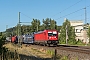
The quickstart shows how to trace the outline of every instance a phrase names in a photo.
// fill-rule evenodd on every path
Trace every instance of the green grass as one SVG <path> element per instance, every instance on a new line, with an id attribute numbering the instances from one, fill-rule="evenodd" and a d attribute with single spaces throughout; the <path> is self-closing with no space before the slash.
<path id="1" fill-rule="evenodd" d="M 90 42 L 89 44 L 86 46 L 90 46 Z"/>
<path id="2" fill-rule="evenodd" d="M 34 51 L 37 52 L 42 53 L 42 52 L 34 48 L 30 48 Z"/>
<path id="3" fill-rule="evenodd" d="M 54 51 L 48 50 L 47 49 L 46 53 L 52 56 L 54 56 Z"/>

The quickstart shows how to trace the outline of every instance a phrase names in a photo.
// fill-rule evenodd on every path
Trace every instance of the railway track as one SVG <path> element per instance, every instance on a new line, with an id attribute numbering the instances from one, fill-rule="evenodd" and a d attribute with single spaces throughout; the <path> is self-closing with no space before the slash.
<path id="1" fill-rule="evenodd" d="M 90 54 L 90 48 L 86 48 L 78 47 L 63 47 L 59 46 L 61 47 L 54 47 L 54 49 L 61 50 L 69 51 L 74 52 L 82 53 L 86 54 Z"/>
<path id="2" fill-rule="evenodd" d="M 90 60 L 89 56 L 90 58 L 90 48 L 88 47 L 77 46 L 73 46 L 61 45 L 56 46 L 58 47 L 52 46 L 50 47 L 38 45 L 30 45 L 32 44 L 29 45 L 23 44 L 23 47 L 29 47 L 27 48 L 31 47 L 29 48 L 34 48 L 39 50 L 43 48 L 45 50 L 50 50 L 55 51 L 55 48 L 57 50 L 57 54 L 62 55 L 73 57 L 77 58 L 75 57 L 79 58 L 79 60 L 88 58 Z M 22 53 L 25 53 L 29 54 L 30 52 L 23 50 L 26 51 Z M 27 52 L 28 52 L 29 53 L 27 53 Z"/>
<path id="3" fill-rule="evenodd" d="M 81 53 L 90 54 L 90 47 L 77 46 L 73 46 L 65 45 L 58 45 L 57 47 L 53 46 L 50 47 L 38 45 L 29 45 L 31 46 L 38 49 L 43 48 L 43 49 L 47 49 L 56 50 L 54 49 L 58 50 L 62 50 L 75 52 Z"/>
<path id="4" fill-rule="evenodd" d="M 81 53 L 90 54 L 90 47 L 85 47 L 87 46 L 83 47 L 85 46 L 77 46 L 65 45 L 52 46 L 49 47 L 40 45 L 35 45 L 27 44 L 23 44 L 23 46 L 27 47 L 31 47 L 31 46 L 38 49 L 42 48 L 48 50 L 46 49 L 56 50 L 54 49 L 59 50 L 63 50 L 68 51 Z"/>
<path id="5" fill-rule="evenodd" d="M 75 46 L 70 46 L 60 45 L 56 47 L 52 46 L 50 47 L 37 45 L 32 45 L 29 47 L 38 48 L 36 49 L 41 49 L 42 48 L 46 50 L 50 50 L 55 51 L 55 48 L 57 50 L 57 54 L 60 55 L 61 55 L 72 57 L 80 59 L 78 60 L 83 60 L 87 59 L 90 60 L 90 48 L 89 47 Z"/>

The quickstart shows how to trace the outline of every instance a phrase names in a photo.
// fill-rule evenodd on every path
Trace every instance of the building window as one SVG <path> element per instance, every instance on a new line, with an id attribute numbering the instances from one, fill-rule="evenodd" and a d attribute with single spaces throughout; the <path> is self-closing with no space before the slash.
<path id="1" fill-rule="evenodd" d="M 81 33 L 81 30 L 80 29 L 76 29 L 76 33 Z"/>

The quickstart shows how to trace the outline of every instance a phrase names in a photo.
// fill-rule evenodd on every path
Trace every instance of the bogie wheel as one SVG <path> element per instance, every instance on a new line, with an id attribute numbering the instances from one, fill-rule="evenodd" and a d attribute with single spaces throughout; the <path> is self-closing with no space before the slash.
<path id="1" fill-rule="evenodd" d="M 47 44 L 48 47 L 50 47 L 50 44 Z"/>
<path id="2" fill-rule="evenodd" d="M 45 42 L 43 45 L 46 46 Z"/>
<path id="3" fill-rule="evenodd" d="M 57 47 L 59 45 L 57 44 L 53 44 L 53 46 Z"/>

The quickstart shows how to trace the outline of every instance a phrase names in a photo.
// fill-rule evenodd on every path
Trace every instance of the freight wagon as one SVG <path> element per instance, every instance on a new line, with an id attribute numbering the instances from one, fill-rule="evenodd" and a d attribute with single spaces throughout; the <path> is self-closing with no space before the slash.
<path id="1" fill-rule="evenodd" d="M 45 31 L 41 31 L 34 34 L 34 43 L 43 44 L 49 46 L 52 44 L 53 45 L 57 45 L 58 43 L 58 31 L 56 30 L 43 30 Z"/>
<path id="2" fill-rule="evenodd" d="M 29 34 L 31 35 L 27 34 L 25 35 L 23 35 L 23 41 L 22 42 L 26 44 L 33 44 L 34 43 L 34 39 L 33 35 Z"/>

